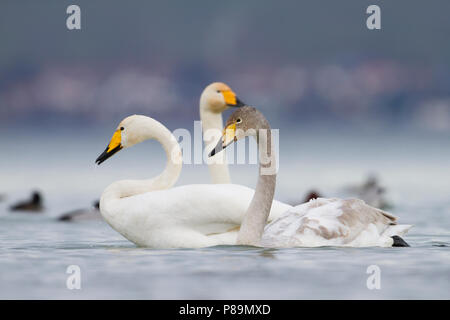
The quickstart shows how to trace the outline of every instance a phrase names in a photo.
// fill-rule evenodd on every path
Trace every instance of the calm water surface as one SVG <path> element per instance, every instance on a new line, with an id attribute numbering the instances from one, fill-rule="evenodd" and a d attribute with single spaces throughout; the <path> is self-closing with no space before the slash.
<path id="1" fill-rule="evenodd" d="M 28 299 L 137 298 L 157 299 L 161 298 L 200 299 L 252 299 L 367 298 L 371 299 L 388 298 L 427 298 L 450 299 L 450 236 L 414 233 L 406 238 L 412 248 L 324 248 L 264 249 L 245 247 L 222 246 L 202 249 L 160 250 L 138 248 L 117 234 L 104 221 L 69 223 L 57 222 L 50 217 L 3 213 L 0 219 L 0 234 L 2 245 L 0 253 L 0 298 L 7 299 L 24 298 Z M 82 290 L 67 290 L 66 285 L 66 270 L 69 265 L 77 265 L 81 267 Z M 370 290 L 366 288 L 367 267 L 374 264 L 381 268 L 381 290 Z"/>

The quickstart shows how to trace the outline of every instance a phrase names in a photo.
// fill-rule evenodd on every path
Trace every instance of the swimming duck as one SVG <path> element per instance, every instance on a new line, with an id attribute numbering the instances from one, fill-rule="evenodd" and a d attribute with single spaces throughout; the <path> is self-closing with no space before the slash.
<path id="1" fill-rule="evenodd" d="M 102 219 L 99 209 L 99 201 L 95 201 L 92 206 L 91 208 L 74 210 L 61 215 L 57 220 L 62 221 L 67 221 L 65 222 L 71 221 L 98 220 Z"/>
<path id="2" fill-rule="evenodd" d="M 31 196 L 31 199 L 24 201 L 22 201 L 16 204 L 11 206 L 10 209 L 12 211 L 19 211 L 40 212 L 43 210 L 43 202 L 41 194 L 37 191 L 34 191 Z"/>

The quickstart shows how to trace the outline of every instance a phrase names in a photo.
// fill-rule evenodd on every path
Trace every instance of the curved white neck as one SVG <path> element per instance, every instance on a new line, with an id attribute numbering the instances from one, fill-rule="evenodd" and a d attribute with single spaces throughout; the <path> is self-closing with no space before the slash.
<path id="1" fill-rule="evenodd" d="M 222 114 L 211 112 L 205 105 L 205 101 L 200 101 L 200 117 L 202 124 L 203 136 L 203 140 L 205 144 L 207 155 L 214 148 L 219 138 L 220 139 L 223 128 Z M 231 181 L 225 152 L 220 152 L 208 160 L 208 167 L 213 184 L 229 184 Z"/>
<path id="2" fill-rule="evenodd" d="M 115 182 L 108 186 L 103 193 L 101 201 L 123 198 L 156 190 L 166 189 L 172 187 L 177 181 L 181 171 L 182 165 L 182 156 L 181 149 L 176 139 L 170 131 L 163 125 L 159 122 L 153 119 L 144 116 L 139 126 L 140 142 L 150 139 L 154 139 L 161 143 L 165 151 L 167 158 L 167 162 L 164 171 L 159 175 L 153 178 L 146 180 L 123 180 Z"/>
<path id="3" fill-rule="evenodd" d="M 266 223 L 270 213 L 274 195 L 276 183 L 276 157 L 272 142 L 270 129 L 258 132 L 258 137 L 257 135 L 259 159 L 259 175 L 254 195 L 240 228 L 237 239 L 237 244 L 242 245 L 247 245 L 258 246 L 262 237 Z"/>

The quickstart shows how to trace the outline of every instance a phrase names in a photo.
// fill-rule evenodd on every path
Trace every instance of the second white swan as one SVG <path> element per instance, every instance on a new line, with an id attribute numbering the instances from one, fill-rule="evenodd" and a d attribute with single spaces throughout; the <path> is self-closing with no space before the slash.
<path id="1" fill-rule="evenodd" d="M 215 145 L 216 141 L 220 138 L 223 128 L 222 112 L 231 107 L 241 107 L 245 105 L 242 101 L 239 100 L 233 90 L 227 85 L 221 82 L 214 82 L 207 86 L 203 91 L 200 97 L 199 111 L 202 124 L 203 135 L 203 139 L 205 143 L 206 152 L 210 152 Z M 208 166 L 212 182 L 216 184 L 231 183 L 231 180 L 225 153 L 221 153 L 209 160 Z"/>

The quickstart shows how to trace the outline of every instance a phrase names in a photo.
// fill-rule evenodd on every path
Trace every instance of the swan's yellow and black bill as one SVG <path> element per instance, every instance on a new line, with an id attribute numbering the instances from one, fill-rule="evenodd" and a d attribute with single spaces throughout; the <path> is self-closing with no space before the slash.
<path id="1" fill-rule="evenodd" d="M 110 141 L 110 142 L 103 153 L 97 158 L 95 162 L 99 165 L 116 153 L 122 149 L 121 140 L 121 131 L 117 129 Z"/>
<path id="2" fill-rule="evenodd" d="M 230 107 L 240 107 L 245 106 L 245 104 L 237 98 L 234 92 L 230 90 L 223 90 L 222 93 L 225 100 L 225 103 Z"/>
<path id="3" fill-rule="evenodd" d="M 236 132 L 236 123 L 234 122 L 226 127 L 223 131 L 223 134 L 221 138 L 218 142 L 215 148 L 209 153 L 209 157 L 211 157 L 218 153 L 234 142 L 237 141 Z"/>

